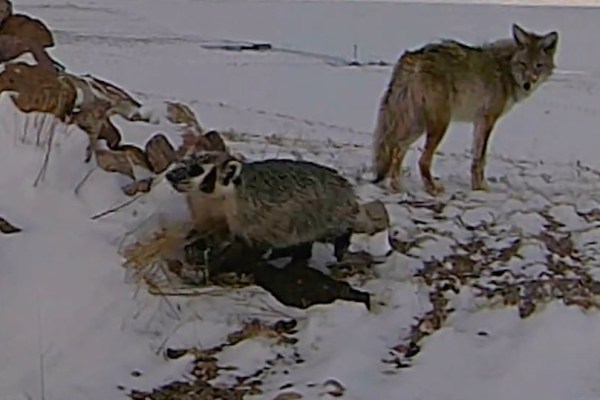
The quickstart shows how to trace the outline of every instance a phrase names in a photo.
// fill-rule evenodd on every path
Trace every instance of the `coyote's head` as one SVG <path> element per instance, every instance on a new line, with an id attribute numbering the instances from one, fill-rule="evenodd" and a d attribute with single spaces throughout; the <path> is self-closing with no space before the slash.
<path id="1" fill-rule="evenodd" d="M 528 93 L 533 91 L 551 75 L 555 67 L 554 58 L 558 41 L 558 33 L 554 31 L 543 35 L 539 35 L 535 33 L 526 31 L 514 23 L 512 29 L 513 38 L 517 45 L 517 49 L 514 54 L 511 60 L 511 71 L 515 81 L 521 90 Z"/>

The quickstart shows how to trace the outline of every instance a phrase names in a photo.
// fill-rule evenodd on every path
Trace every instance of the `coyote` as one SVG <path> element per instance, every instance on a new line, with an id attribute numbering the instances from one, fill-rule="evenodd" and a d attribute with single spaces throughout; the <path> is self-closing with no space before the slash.
<path id="1" fill-rule="evenodd" d="M 452 120 L 473 123 L 474 137 L 472 149 L 471 186 L 473 190 L 487 190 L 487 185 L 484 176 L 486 150 L 491 133 L 497 120 L 511 109 L 514 104 L 526 98 L 548 79 L 555 67 L 554 60 L 558 39 L 557 31 L 541 35 L 527 31 L 516 24 L 512 24 L 512 39 L 503 39 L 475 47 L 453 40 L 444 40 L 439 43 L 429 44 L 415 51 L 406 51 L 399 59 L 394 67 L 390 82 L 381 100 L 373 142 L 374 183 L 379 183 L 389 175 L 391 188 L 395 191 L 400 190 L 400 173 L 403 160 L 409 147 L 426 131 L 426 144 L 419 160 L 420 173 L 426 191 L 433 195 L 443 192 L 443 186 L 435 182 L 431 174 L 431 162 L 434 154 Z"/>

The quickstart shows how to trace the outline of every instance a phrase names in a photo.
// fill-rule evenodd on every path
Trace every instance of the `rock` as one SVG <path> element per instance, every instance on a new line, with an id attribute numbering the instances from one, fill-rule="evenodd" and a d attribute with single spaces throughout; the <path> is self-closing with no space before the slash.
<path id="1" fill-rule="evenodd" d="M 370 235 L 389 229 L 390 223 L 389 215 L 385 206 L 380 200 L 376 200 L 360 205 L 360 211 L 356 220 L 354 228 L 354 233 L 362 233 Z"/>

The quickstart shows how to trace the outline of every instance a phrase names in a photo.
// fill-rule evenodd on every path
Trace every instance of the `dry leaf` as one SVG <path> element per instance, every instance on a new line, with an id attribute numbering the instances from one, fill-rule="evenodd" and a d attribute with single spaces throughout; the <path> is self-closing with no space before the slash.
<path id="1" fill-rule="evenodd" d="M 11 0 L 0 0 L 0 24 L 13 14 L 13 6 Z"/>
<path id="2" fill-rule="evenodd" d="M 197 133 L 201 134 L 201 128 L 197 119 L 194 113 L 190 107 L 184 104 L 179 102 L 165 101 L 167 108 L 167 120 L 175 124 L 184 124 L 195 129 Z"/>
<path id="3" fill-rule="evenodd" d="M 146 193 L 150 192 L 152 185 L 153 180 L 154 179 L 150 178 L 135 181 L 122 187 L 123 192 L 128 196 L 133 196 L 138 193 Z"/>
<path id="4" fill-rule="evenodd" d="M 22 231 L 22 229 L 15 226 L 2 217 L 0 217 L 0 232 L 4 233 L 5 234 L 9 234 L 18 233 Z"/>
<path id="5" fill-rule="evenodd" d="M 0 75 L 0 91 L 16 91 L 15 104 L 21 111 L 26 112 L 34 111 L 51 113 L 61 120 L 65 121 L 66 117 L 73 109 L 76 99 L 76 90 L 70 83 L 60 79 L 56 73 L 38 65 L 32 65 L 22 62 L 10 63 L 5 65 L 5 69 Z"/>
<path id="6" fill-rule="evenodd" d="M 130 121 L 141 120 L 135 116 L 139 113 L 140 104 L 122 89 L 113 84 L 88 74 L 80 76 L 64 72 L 60 76 L 72 85 L 77 88 L 80 93 L 80 105 L 82 108 L 99 102 L 109 104 L 105 115 L 108 117 L 117 114 Z"/>
<path id="7" fill-rule="evenodd" d="M 124 145 L 119 145 L 115 151 L 123 152 L 129 160 L 132 165 L 141 167 L 151 172 L 151 167 L 148 161 L 146 153 L 141 149 L 134 145 L 126 144 Z"/>
<path id="8" fill-rule="evenodd" d="M 96 151 L 96 157 L 97 165 L 102 169 L 108 172 L 115 172 L 120 173 L 129 177 L 135 180 L 132 167 L 124 152 L 107 150 L 100 149 Z"/>
<path id="9" fill-rule="evenodd" d="M 83 105 L 80 110 L 72 115 L 72 122 L 91 136 L 96 135 L 97 140 L 104 139 L 109 149 L 116 149 L 122 140 L 122 136 L 119 131 L 109 118 L 108 111 L 111 107 L 110 103 L 100 100 Z"/>
<path id="10" fill-rule="evenodd" d="M 4 62 L 15 59 L 22 54 L 30 51 L 29 47 L 26 42 L 15 36 L 3 34 L 0 33 L 0 61 Z"/>
<path id="11" fill-rule="evenodd" d="M 0 26 L 0 34 L 16 36 L 23 40 L 32 42 L 44 48 L 47 47 L 53 47 L 55 43 L 52 33 L 48 28 L 41 20 L 22 14 L 13 14 L 5 19 Z"/>
<path id="12" fill-rule="evenodd" d="M 176 160 L 177 156 L 173 147 L 165 136 L 165 135 L 159 133 L 153 136 L 147 143 L 145 147 L 146 149 L 146 154 L 149 165 L 154 173 L 159 174 L 166 170 L 172 162 Z"/>

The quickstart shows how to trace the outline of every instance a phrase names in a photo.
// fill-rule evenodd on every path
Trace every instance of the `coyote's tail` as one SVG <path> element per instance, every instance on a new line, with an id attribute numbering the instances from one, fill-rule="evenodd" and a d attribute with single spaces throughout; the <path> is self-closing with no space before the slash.
<path id="1" fill-rule="evenodd" d="M 399 64 L 393 73 L 391 81 L 382 99 L 378 112 L 376 127 L 374 133 L 372 148 L 373 156 L 372 162 L 375 177 L 372 183 L 378 183 L 387 177 L 393 161 L 395 150 L 402 146 L 410 145 L 409 138 L 420 123 L 418 116 L 423 100 L 418 95 L 418 83 L 411 81 L 410 71 L 403 70 L 403 59 Z"/>

